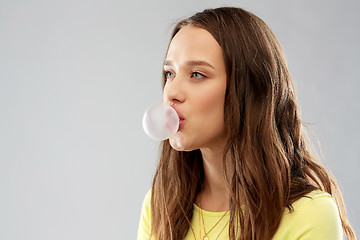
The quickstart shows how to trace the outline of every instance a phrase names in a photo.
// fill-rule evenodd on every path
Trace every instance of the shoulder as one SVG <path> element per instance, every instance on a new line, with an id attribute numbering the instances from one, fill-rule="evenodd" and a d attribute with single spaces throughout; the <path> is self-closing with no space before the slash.
<path id="1" fill-rule="evenodd" d="M 333 240 L 342 239 L 342 228 L 338 210 L 336 203 L 330 194 L 317 190 L 316 190 L 301 198 L 292 204 L 293 211 L 285 210 L 284 214 L 278 229 L 273 239 L 316 239 L 323 240 L 321 239 Z"/>
<path id="2" fill-rule="evenodd" d="M 148 239 L 150 238 L 151 226 L 151 190 L 149 190 L 146 194 L 144 198 L 141 211 L 140 222 L 139 222 L 137 238 L 139 240 L 143 240 Z"/>
<path id="3" fill-rule="evenodd" d="M 323 212 L 328 212 L 328 210 L 336 210 L 337 213 L 337 207 L 335 201 L 330 194 L 319 190 L 316 190 L 311 192 L 305 196 L 301 198 L 292 204 L 293 210 L 293 212 L 305 214 L 313 214 Z M 315 213 L 309 210 L 313 210 L 316 209 Z M 290 211 L 291 212 L 286 212 L 289 214 L 293 213 Z"/>
<path id="4" fill-rule="evenodd" d="M 152 196 L 151 191 L 152 193 L 151 188 L 146 194 L 143 201 L 142 206 L 141 214 L 143 218 L 144 217 L 145 217 L 149 219 L 150 221 L 151 205 L 151 194 Z"/>
<path id="5" fill-rule="evenodd" d="M 143 201 L 143 209 L 144 207 L 146 208 L 150 208 L 151 202 L 151 194 L 152 196 L 151 192 L 152 194 L 151 188 L 146 194 Z"/>

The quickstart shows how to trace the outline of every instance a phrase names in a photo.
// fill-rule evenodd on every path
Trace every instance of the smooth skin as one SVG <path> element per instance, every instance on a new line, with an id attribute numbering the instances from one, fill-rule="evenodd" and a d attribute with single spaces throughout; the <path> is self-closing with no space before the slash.
<path id="1" fill-rule="evenodd" d="M 184 119 L 180 131 L 174 136 L 170 138 L 170 143 L 173 148 L 179 151 L 189 151 L 198 149 L 202 152 L 205 177 L 203 188 L 197 198 L 196 202 L 203 210 L 215 212 L 225 211 L 229 209 L 228 199 L 229 193 L 226 187 L 223 175 L 222 159 L 226 140 L 226 136 L 224 124 L 224 106 L 226 87 L 226 70 L 222 50 L 220 46 L 212 35 L 204 29 L 192 26 L 185 26 L 175 35 L 170 44 L 164 64 L 164 73 L 166 78 L 166 82 L 163 93 L 163 101 L 170 104 L 181 114 Z"/>

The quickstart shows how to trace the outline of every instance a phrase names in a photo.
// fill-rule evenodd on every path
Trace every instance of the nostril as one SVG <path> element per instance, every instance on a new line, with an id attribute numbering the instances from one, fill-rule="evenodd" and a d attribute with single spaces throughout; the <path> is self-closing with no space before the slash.
<path id="1" fill-rule="evenodd" d="M 184 98 L 178 99 L 179 98 L 176 98 L 172 99 L 170 102 L 169 100 L 169 105 L 174 106 L 183 102 L 185 100 L 181 100 Z"/>
<path id="2" fill-rule="evenodd" d="M 170 84 L 167 84 L 164 89 L 163 94 L 164 103 L 165 102 L 169 104 L 169 105 L 173 105 L 181 103 L 185 98 L 185 93 L 183 88 L 177 85 L 173 85 L 174 83 Z"/>

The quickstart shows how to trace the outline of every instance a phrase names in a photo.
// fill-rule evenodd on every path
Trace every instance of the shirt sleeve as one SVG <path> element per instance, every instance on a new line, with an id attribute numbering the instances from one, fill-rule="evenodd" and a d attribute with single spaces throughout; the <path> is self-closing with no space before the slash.
<path id="1" fill-rule="evenodd" d="M 337 206 L 335 202 L 332 197 L 328 196 L 322 197 L 317 197 L 310 199 L 302 206 L 297 211 L 297 213 L 295 208 L 296 217 L 293 224 L 291 231 L 295 232 L 292 239 L 297 240 L 342 240 L 343 236 L 342 227 L 339 215 Z"/>
<path id="2" fill-rule="evenodd" d="M 146 195 L 143 202 L 142 207 L 139 225 L 138 228 L 137 240 L 148 240 L 150 239 L 151 225 L 151 207 L 150 209 L 151 203 L 151 189 Z"/>

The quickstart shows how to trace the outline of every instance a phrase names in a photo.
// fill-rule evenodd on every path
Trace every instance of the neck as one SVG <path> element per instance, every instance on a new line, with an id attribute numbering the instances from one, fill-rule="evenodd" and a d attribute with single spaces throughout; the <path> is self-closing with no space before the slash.
<path id="1" fill-rule="evenodd" d="M 229 190 L 226 184 L 223 168 L 223 151 L 215 151 L 212 149 L 201 149 L 202 157 L 203 157 L 204 177 L 203 187 L 198 196 L 197 201 L 201 208 L 207 211 L 216 212 L 227 211 L 229 208 Z"/>

